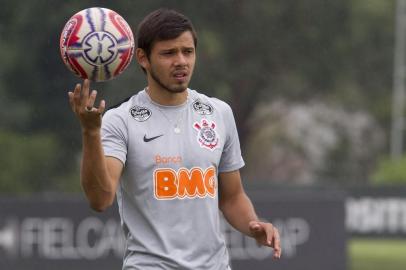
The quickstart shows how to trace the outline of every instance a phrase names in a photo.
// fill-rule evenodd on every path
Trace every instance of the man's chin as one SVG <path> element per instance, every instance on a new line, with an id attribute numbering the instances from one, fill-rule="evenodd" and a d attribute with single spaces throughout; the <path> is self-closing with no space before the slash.
<path id="1" fill-rule="evenodd" d="M 183 85 L 178 85 L 170 87 L 171 88 L 167 89 L 174 93 L 181 93 L 187 90 L 188 86 L 188 84 L 181 84 Z"/>

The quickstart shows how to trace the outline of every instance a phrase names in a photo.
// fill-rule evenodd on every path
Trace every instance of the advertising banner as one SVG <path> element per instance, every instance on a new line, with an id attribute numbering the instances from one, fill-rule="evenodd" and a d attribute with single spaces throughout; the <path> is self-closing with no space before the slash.
<path id="1" fill-rule="evenodd" d="M 0 269 L 19 270 L 79 270 L 95 269 L 102 270 L 121 269 L 122 256 L 125 245 L 117 209 L 115 206 L 102 213 L 92 211 L 83 197 L 57 197 L 48 198 L 39 197 L 19 198 L 0 198 Z M 346 270 L 346 234 L 344 224 L 345 217 L 343 196 L 336 192 L 319 191 L 305 192 L 250 190 L 248 193 L 261 219 L 270 221 L 280 230 L 283 253 L 280 260 L 272 260 L 272 249 L 258 246 L 254 240 L 241 234 L 223 221 L 223 228 L 231 259 L 232 270 L 262 269 L 317 270 Z"/>

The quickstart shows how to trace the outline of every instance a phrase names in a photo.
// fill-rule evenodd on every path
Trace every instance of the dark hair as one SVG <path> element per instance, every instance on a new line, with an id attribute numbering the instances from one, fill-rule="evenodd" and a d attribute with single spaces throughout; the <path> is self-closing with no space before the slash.
<path id="1" fill-rule="evenodd" d="M 152 48 L 155 42 L 160 41 L 174 39 L 176 38 L 186 31 L 191 31 L 193 38 L 195 47 L 197 47 L 197 36 L 194 28 L 190 20 L 184 15 L 174 10 L 162 8 L 152 12 L 145 17 L 141 22 L 138 27 L 136 36 L 137 40 L 137 47 L 143 49 L 149 59 Z"/>

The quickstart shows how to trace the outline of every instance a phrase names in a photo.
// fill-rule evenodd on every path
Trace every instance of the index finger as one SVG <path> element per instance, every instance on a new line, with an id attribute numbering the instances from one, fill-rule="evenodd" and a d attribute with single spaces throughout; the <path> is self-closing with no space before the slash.
<path id="1" fill-rule="evenodd" d="M 68 92 L 68 96 L 69 102 L 70 105 L 72 110 L 74 111 L 74 106 L 75 108 L 74 103 L 74 93 L 72 92 Z"/>

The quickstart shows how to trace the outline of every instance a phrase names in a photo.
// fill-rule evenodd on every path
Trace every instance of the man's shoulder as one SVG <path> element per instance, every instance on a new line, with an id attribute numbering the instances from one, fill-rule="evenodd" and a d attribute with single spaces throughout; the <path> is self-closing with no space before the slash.
<path id="1" fill-rule="evenodd" d="M 115 104 L 111 106 L 106 109 L 106 113 L 108 111 L 116 110 L 121 107 L 121 108 L 128 104 L 131 101 L 129 100 L 135 96 L 130 96 L 126 98 Z"/>
<path id="2" fill-rule="evenodd" d="M 143 102 L 142 103 L 141 92 L 143 91 L 141 91 L 137 93 L 124 99 L 113 105 L 108 107 L 105 112 L 105 114 L 119 114 L 126 113 L 130 111 L 131 107 L 138 106 L 142 106 Z"/>
<path id="3" fill-rule="evenodd" d="M 203 106 L 206 105 L 214 109 L 221 111 L 227 110 L 231 110 L 231 109 L 230 105 L 226 102 L 216 97 L 212 97 L 202 93 L 195 90 L 191 90 L 192 102 L 193 106 L 197 108 L 201 107 L 205 107 Z"/>

